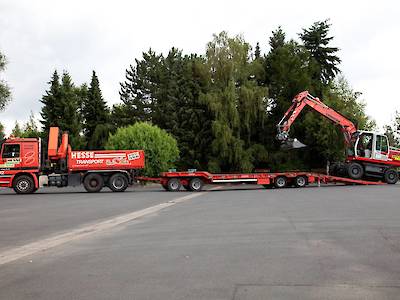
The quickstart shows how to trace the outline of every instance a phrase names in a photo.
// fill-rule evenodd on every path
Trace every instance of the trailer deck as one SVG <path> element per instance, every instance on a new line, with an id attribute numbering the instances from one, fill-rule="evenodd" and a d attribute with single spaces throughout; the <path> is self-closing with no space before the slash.
<path id="1" fill-rule="evenodd" d="M 297 172 L 257 173 L 249 173 L 237 174 L 233 173 L 221 174 L 215 174 L 203 171 L 185 171 L 183 172 L 167 172 L 161 173 L 160 177 L 155 178 L 149 177 L 137 177 L 136 179 L 140 181 L 151 181 L 160 183 L 167 191 L 177 191 L 183 186 L 186 190 L 195 191 L 200 191 L 205 184 L 253 184 L 262 185 L 266 187 L 270 187 L 283 188 L 289 186 L 303 187 L 309 184 L 315 183 L 320 184 L 325 184 L 332 183 L 337 184 L 378 185 L 386 184 L 380 181 L 358 180 L 342 177 L 333 176 L 321 173 L 307 172 Z"/>

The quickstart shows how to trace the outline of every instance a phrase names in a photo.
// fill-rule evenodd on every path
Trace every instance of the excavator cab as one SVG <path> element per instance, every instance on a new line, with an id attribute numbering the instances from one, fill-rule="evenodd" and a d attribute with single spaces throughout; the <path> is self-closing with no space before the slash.
<path id="1" fill-rule="evenodd" d="M 354 143 L 354 156 L 359 157 L 370 159 L 387 161 L 389 158 L 389 151 L 390 151 L 388 138 L 385 135 L 374 132 L 366 131 L 357 131 L 360 133 Z"/>

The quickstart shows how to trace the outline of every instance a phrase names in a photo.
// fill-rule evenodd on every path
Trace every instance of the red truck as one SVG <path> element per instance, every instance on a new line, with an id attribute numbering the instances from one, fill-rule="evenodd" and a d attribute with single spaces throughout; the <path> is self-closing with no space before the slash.
<path id="1" fill-rule="evenodd" d="M 105 186 L 109 187 L 113 192 L 123 192 L 133 181 L 137 170 L 143 169 L 145 163 L 144 150 L 127 150 L 93 151 L 89 150 L 73 151 L 68 143 L 68 134 L 63 132 L 62 136 L 58 127 L 50 127 L 49 136 L 47 147 L 42 147 L 41 138 L 8 138 L 1 143 L 0 164 L 0 187 L 13 188 L 17 194 L 32 194 L 41 186 L 54 186 L 61 187 L 83 185 L 88 192 L 98 192 Z"/>

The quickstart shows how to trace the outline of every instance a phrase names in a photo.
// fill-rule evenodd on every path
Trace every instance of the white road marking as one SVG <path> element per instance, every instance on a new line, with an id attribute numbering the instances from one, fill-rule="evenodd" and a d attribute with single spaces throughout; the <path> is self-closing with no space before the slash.
<path id="1" fill-rule="evenodd" d="M 138 218 L 155 213 L 179 203 L 204 195 L 207 192 L 200 192 L 198 193 L 194 193 L 181 197 L 150 207 L 137 211 L 117 216 L 104 221 L 98 222 L 93 224 L 85 225 L 77 229 L 61 234 L 34 242 L 1 252 L 0 253 L 0 266 L 5 264 L 39 252 L 45 251 L 51 248 L 73 241 L 84 238 L 89 236 L 115 227 Z"/>

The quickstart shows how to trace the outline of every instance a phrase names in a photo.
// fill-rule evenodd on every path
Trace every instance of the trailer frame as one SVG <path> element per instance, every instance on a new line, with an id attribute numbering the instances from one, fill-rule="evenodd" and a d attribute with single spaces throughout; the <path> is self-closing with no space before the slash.
<path id="1" fill-rule="evenodd" d="M 349 185 L 382 185 L 386 183 L 380 181 L 358 180 L 349 178 L 333 176 L 321 173 L 297 171 L 281 172 L 247 173 L 223 173 L 215 174 L 204 171 L 172 171 L 160 173 L 160 177 L 136 177 L 136 180 L 145 182 L 148 181 L 160 183 L 167 191 L 179 191 L 183 186 L 186 190 L 193 191 L 201 191 L 204 185 L 215 184 L 251 184 L 262 185 L 266 187 L 284 188 L 289 186 L 302 187 L 314 183 L 319 185 L 331 183 Z"/>

